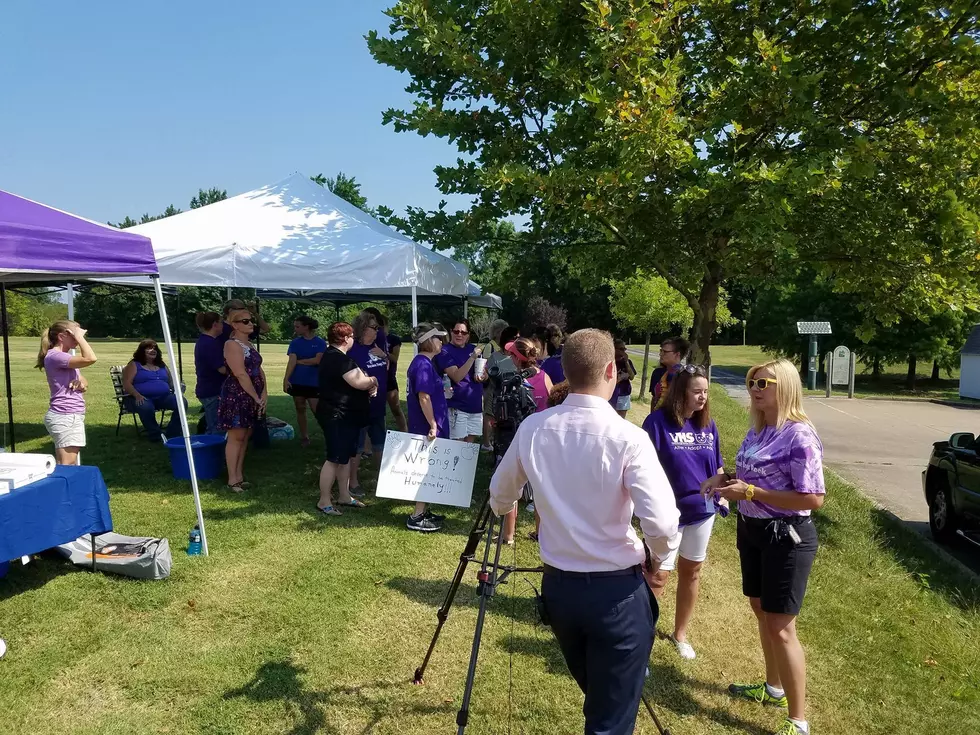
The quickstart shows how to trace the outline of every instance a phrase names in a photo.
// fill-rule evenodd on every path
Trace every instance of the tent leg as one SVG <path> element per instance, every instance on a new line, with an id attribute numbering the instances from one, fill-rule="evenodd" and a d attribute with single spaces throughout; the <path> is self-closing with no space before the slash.
<path id="1" fill-rule="evenodd" d="M 464 296 L 463 301 L 463 316 L 464 318 L 468 318 L 468 298 Z"/>
<path id="2" fill-rule="evenodd" d="M 255 317 L 257 322 L 261 323 L 260 308 L 260 299 L 256 292 L 255 303 Z M 258 334 L 255 338 L 256 351 L 261 355 L 261 342 L 262 338 L 261 331 L 258 324 L 254 325 L 259 329 Z"/>
<path id="3" fill-rule="evenodd" d="M 67 286 L 67 296 L 68 316 L 68 320 L 73 321 L 75 320 L 74 295 L 74 287 L 72 283 L 68 283 Z"/>
<path id="4" fill-rule="evenodd" d="M 201 533 L 202 547 L 202 553 L 208 556 L 208 548 L 195 465 L 192 449 L 186 409 L 184 405 L 183 395 L 181 394 L 176 402 L 189 468 L 198 524 Z M 169 357 L 172 366 L 176 362 L 167 313 L 165 307 L 164 299 L 158 276 L 151 276 Z"/>
<path id="5" fill-rule="evenodd" d="M 418 325 L 418 313 L 417 292 L 417 288 L 414 284 L 411 288 L 411 304 L 412 316 L 413 338 L 414 338 L 414 330 Z M 418 349 L 417 345 L 414 345 L 414 352 L 418 355 Z"/>
<path id="6" fill-rule="evenodd" d="M 183 385 L 182 345 L 181 334 L 181 306 L 179 288 L 176 295 L 176 306 L 175 327 L 176 337 L 177 357 L 178 371 L 181 385 Z"/>
<path id="7" fill-rule="evenodd" d="M 5 284 L 0 283 L 0 311 L 2 311 L 2 329 L 4 360 L 4 368 L 7 399 L 8 421 L 11 453 L 16 451 L 12 398 L 9 345 L 8 340 L 8 316 L 6 298 L 6 288 Z"/>

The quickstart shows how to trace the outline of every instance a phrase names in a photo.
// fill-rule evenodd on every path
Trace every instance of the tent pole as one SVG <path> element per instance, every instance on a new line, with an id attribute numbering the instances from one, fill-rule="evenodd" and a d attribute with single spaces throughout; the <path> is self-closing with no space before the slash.
<path id="1" fill-rule="evenodd" d="M 67 283 L 67 296 L 68 318 L 69 321 L 75 321 L 74 292 L 74 287 L 73 283 Z M 75 355 L 75 348 L 69 351 L 71 355 Z"/>
<path id="2" fill-rule="evenodd" d="M 195 465 L 186 411 L 182 393 L 177 398 L 176 404 L 186 451 L 197 518 L 198 527 L 201 533 L 202 547 L 202 553 L 208 556 L 208 548 Z M 151 277 L 154 288 L 169 359 L 172 366 L 176 362 L 167 313 L 158 274 Z"/>
<path id="3" fill-rule="evenodd" d="M 181 384 L 183 384 L 182 346 L 181 335 L 181 308 L 180 293 L 178 288 L 176 295 L 176 306 L 175 325 L 177 352 L 177 360 L 179 376 Z"/>
<path id="4" fill-rule="evenodd" d="M 232 289 L 231 287 L 227 287 L 226 292 L 226 300 L 230 301 L 232 298 Z"/>
<path id="5" fill-rule="evenodd" d="M 418 315 L 417 288 L 414 284 L 411 288 L 411 304 L 412 316 L 413 338 L 414 338 L 414 330 L 418 325 Z M 415 344 L 414 349 L 415 354 L 418 354 L 418 348 Z M 414 345 L 414 339 L 413 340 Z"/>
<path id="6" fill-rule="evenodd" d="M 11 453 L 16 451 L 14 428 L 12 396 L 9 347 L 8 340 L 8 316 L 6 298 L 6 285 L 0 282 L 0 311 L 2 311 L 2 320 L 5 382 L 6 382 L 7 403 L 10 445 Z"/>
<path id="7" fill-rule="evenodd" d="M 258 333 L 255 338 L 256 351 L 261 355 L 261 342 L 262 338 L 260 325 L 256 323 L 255 327 L 258 328 Z M 256 292 L 255 303 L 255 310 L 256 312 L 255 317 L 257 322 L 261 323 L 260 308 L 260 298 Z"/>
<path id="8" fill-rule="evenodd" d="M 464 318 L 468 318 L 468 297 L 464 296 L 463 299 L 463 316 Z"/>

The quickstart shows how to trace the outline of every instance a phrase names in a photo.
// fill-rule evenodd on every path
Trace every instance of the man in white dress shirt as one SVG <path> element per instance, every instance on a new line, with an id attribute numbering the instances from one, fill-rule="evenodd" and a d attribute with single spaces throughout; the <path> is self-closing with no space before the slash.
<path id="1" fill-rule="evenodd" d="M 657 571 L 659 564 L 679 542 L 678 514 L 673 493 L 648 436 L 641 428 L 621 418 L 609 403 L 617 380 L 612 336 L 605 332 L 586 328 L 567 337 L 561 363 L 571 390 L 563 404 L 526 418 L 491 481 L 491 508 L 500 517 L 513 508 L 526 481 L 534 488 L 535 506 L 540 516 L 539 546 L 545 571 L 542 588 L 545 609 L 570 671 L 584 693 L 585 735 L 627 735 L 633 732 L 659 611 L 643 576 Z M 650 553 L 649 558 L 630 521 L 637 515 Z"/>

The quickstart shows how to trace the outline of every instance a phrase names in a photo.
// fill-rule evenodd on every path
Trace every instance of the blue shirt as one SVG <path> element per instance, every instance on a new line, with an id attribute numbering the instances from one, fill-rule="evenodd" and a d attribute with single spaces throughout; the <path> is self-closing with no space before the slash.
<path id="1" fill-rule="evenodd" d="M 371 353 L 371 349 L 376 349 L 376 345 L 366 345 L 356 342 L 347 353 L 368 376 L 378 379 L 378 391 L 376 396 L 370 400 L 369 415 L 371 419 L 383 418 L 386 412 L 387 396 L 388 362 L 386 358 Z"/>
<path id="2" fill-rule="evenodd" d="M 718 472 L 723 465 L 718 432 L 713 419 L 705 429 L 698 429 L 687 419 L 682 426 L 675 425 L 662 409 L 653 411 L 644 421 L 643 428 L 649 435 L 673 490 L 680 515 L 680 526 L 695 524 L 712 516 L 716 507 L 713 500 L 706 501 L 700 494 L 701 482 Z"/>
<path id="3" fill-rule="evenodd" d="M 549 376 L 554 386 L 564 381 L 565 377 L 561 362 L 561 353 L 559 352 L 545 359 L 541 366 L 542 370 Z"/>
<path id="4" fill-rule="evenodd" d="M 201 400 L 219 396 L 226 376 L 218 372 L 224 365 L 223 349 L 226 339 L 220 337 L 216 338 L 206 334 L 201 334 L 195 344 L 194 355 L 197 380 L 195 391 L 196 396 Z"/>
<path id="5" fill-rule="evenodd" d="M 482 413 L 483 397 L 483 384 L 475 380 L 474 373 L 475 362 L 463 377 L 461 381 L 453 384 L 453 396 L 448 401 L 448 407 L 467 413 L 474 414 Z M 435 359 L 436 364 L 441 372 L 445 373 L 447 367 L 461 367 L 469 360 L 475 348 L 471 343 L 460 347 L 449 343 Z"/>
<path id="6" fill-rule="evenodd" d="M 437 436 L 441 438 L 450 438 L 447 401 L 445 397 L 443 383 L 437 372 L 432 360 L 424 355 L 420 354 L 415 356 L 408 369 L 407 407 L 408 411 L 408 432 L 424 436 L 429 433 L 429 424 L 422 411 L 418 397 L 418 393 L 427 393 L 431 399 L 433 415 L 437 424 Z"/>
<path id="7" fill-rule="evenodd" d="M 310 339 L 299 337 L 293 339 L 287 350 L 287 355 L 295 354 L 298 359 L 309 359 L 314 358 L 319 354 L 324 353 L 327 347 L 326 341 L 317 335 Z M 314 387 L 319 386 L 318 365 L 301 365 L 297 364 L 289 378 L 289 382 L 296 385 Z"/>

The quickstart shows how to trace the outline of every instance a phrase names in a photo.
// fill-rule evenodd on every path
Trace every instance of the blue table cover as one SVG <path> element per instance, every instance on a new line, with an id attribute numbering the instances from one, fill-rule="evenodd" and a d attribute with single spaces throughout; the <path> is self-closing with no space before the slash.
<path id="1" fill-rule="evenodd" d="M 34 554 L 92 533 L 99 534 L 112 530 L 108 489 L 98 468 L 91 466 L 57 466 L 52 475 L 44 479 L 0 495 L 0 562 L 16 559 L 24 555 Z"/>

